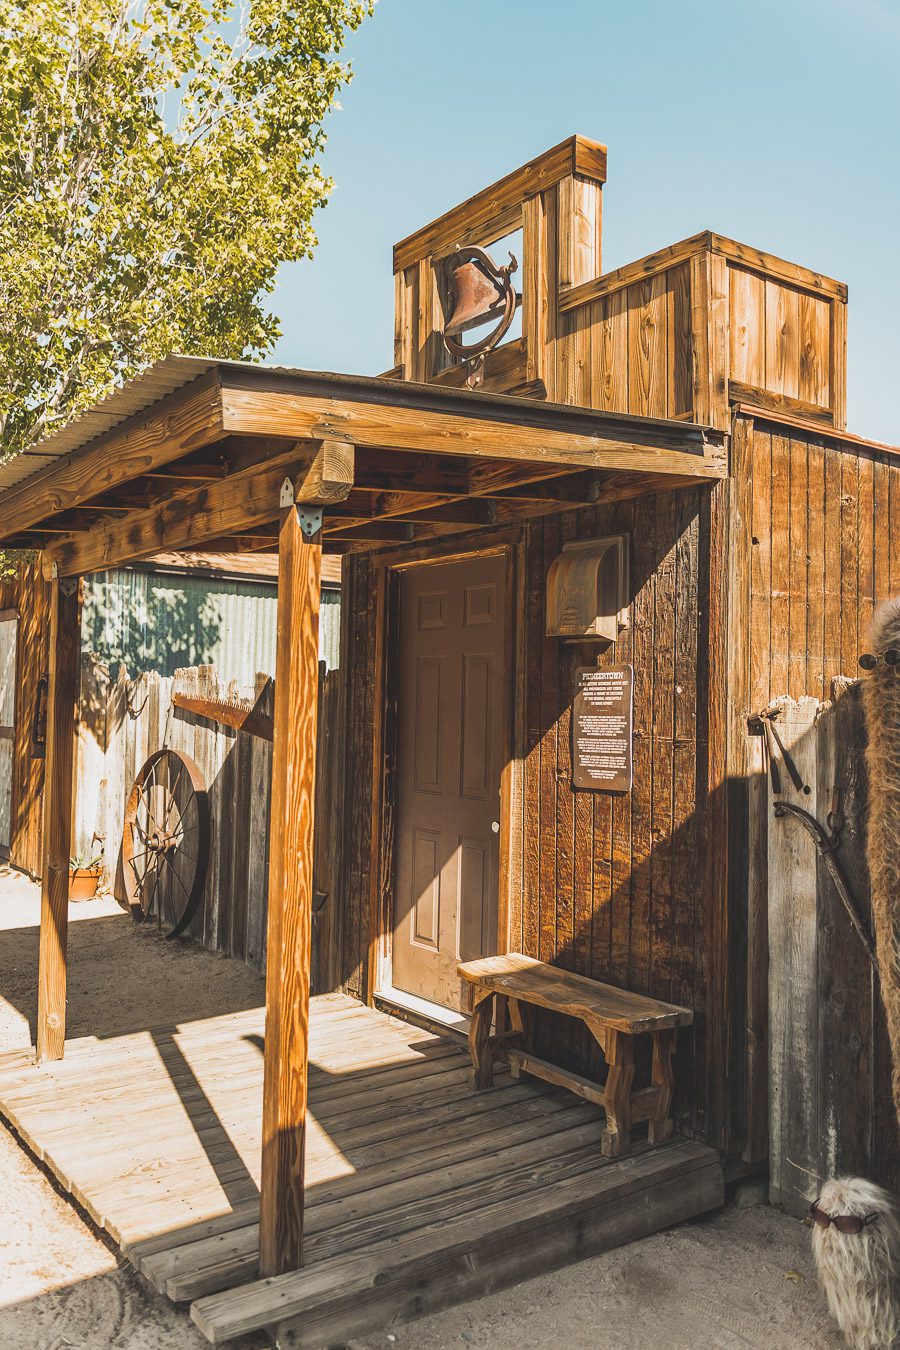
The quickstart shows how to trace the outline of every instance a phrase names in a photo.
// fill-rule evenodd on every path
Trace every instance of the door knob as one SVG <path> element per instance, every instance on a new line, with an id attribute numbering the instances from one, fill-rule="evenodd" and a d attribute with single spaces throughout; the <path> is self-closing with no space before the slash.
<path id="1" fill-rule="evenodd" d="M 496 834 L 499 833 L 500 827 L 500 823 L 497 821 L 493 821 L 491 826 L 492 832 Z"/>

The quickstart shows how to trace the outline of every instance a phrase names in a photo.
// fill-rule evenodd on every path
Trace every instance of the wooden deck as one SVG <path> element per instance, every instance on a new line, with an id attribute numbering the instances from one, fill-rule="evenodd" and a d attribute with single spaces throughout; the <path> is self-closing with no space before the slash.
<path id="1" fill-rule="evenodd" d="M 468 1059 L 458 1045 L 334 994 L 313 999 L 305 1262 L 302 1272 L 256 1281 L 263 1009 L 108 1039 L 85 1038 L 68 1043 L 65 1060 L 39 1068 L 26 1053 L 0 1059 L 0 1113 L 150 1282 L 176 1302 L 189 1303 L 195 1323 L 215 1344 L 265 1326 L 278 1344 L 313 1348 L 388 1326 L 651 1233 L 722 1204 L 723 1181 L 717 1153 L 684 1139 L 609 1161 L 600 1154 L 602 1112 L 568 1093 L 500 1075 L 493 1090 L 473 1095 L 468 1082 Z"/>

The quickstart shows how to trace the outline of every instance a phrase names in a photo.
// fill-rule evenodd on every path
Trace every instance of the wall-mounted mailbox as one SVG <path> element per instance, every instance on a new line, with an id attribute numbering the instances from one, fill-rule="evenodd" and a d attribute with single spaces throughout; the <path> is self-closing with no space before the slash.
<path id="1" fill-rule="evenodd" d="M 547 635 L 560 638 L 614 641 L 628 620 L 629 538 L 626 534 L 569 543 L 551 564 L 547 579 Z"/>

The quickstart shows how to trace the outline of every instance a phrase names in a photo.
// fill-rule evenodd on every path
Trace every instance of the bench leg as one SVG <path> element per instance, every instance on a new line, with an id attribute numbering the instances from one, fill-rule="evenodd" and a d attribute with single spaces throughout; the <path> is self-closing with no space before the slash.
<path id="1" fill-rule="evenodd" d="M 605 1038 L 605 1054 L 609 1067 L 604 1096 L 606 1124 L 602 1139 L 602 1154 L 608 1157 L 618 1157 L 628 1153 L 630 1148 L 631 1112 L 631 1098 L 634 1070 L 632 1037 L 609 1029 Z"/>
<path id="2" fill-rule="evenodd" d="M 671 1061 L 675 1050 L 675 1038 L 676 1034 L 673 1029 L 653 1033 L 652 1083 L 659 1091 L 658 1101 L 652 1118 L 649 1123 L 649 1143 L 656 1144 L 670 1138 L 673 1132 L 673 1122 L 670 1111 L 674 1088 L 674 1074 Z"/>
<path id="3" fill-rule="evenodd" d="M 527 1053 L 531 1048 L 531 1037 L 533 1021 L 531 1007 L 512 997 L 507 997 L 506 1002 L 512 1031 L 517 1034 L 520 1039 L 520 1048 Z M 520 1065 L 513 1059 L 510 1063 L 510 1073 L 512 1078 L 519 1078 L 521 1073 Z"/>
<path id="4" fill-rule="evenodd" d="M 468 1038 L 471 1061 L 470 1079 L 475 1091 L 491 1088 L 493 1080 L 493 1057 L 490 1043 L 490 1036 L 494 997 L 492 992 L 477 997 L 471 1017 Z"/>

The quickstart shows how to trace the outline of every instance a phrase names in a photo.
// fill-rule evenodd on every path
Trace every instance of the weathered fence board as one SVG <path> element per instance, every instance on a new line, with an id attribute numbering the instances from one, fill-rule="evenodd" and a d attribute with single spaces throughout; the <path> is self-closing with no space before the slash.
<path id="1" fill-rule="evenodd" d="M 805 809 L 827 830 L 831 811 L 841 814 L 840 837 L 836 855 L 865 921 L 871 923 L 865 848 L 867 785 L 864 756 L 866 732 L 858 684 L 835 680 L 832 701 L 778 699 L 775 726 L 808 791 L 794 787 L 780 751 L 774 751 L 781 778 L 779 793 L 768 783 L 769 1059 L 770 1199 L 801 1216 L 826 1178 L 849 1171 L 896 1189 L 900 1180 L 900 1134 L 891 1104 L 889 1058 L 885 1059 L 886 1028 L 877 980 L 863 944 L 857 937 L 825 862 L 803 824 L 793 816 L 773 817 L 776 798 Z"/>
<path id="2" fill-rule="evenodd" d="M 221 688 L 214 667 L 193 667 L 166 678 L 150 671 L 130 680 L 121 666 L 115 677 L 94 655 L 83 656 L 76 807 L 76 849 L 82 854 L 95 852 L 101 840 L 104 851 L 104 882 L 123 900 L 121 845 L 126 800 L 135 776 L 148 755 L 164 746 L 180 750 L 196 762 L 207 786 L 212 822 L 212 840 L 203 901 L 188 931 L 191 937 L 209 948 L 242 960 L 261 972 L 265 966 L 266 903 L 271 757 L 270 742 L 172 706 L 173 692 L 208 698 L 242 694 L 252 697 L 260 711 L 272 715 L 274 684 L 262 673 L 253 689 Z M 343 736 L 339 708 L 342 695 L 339 670 L 328 671 L 320 664 L 316 860 L 317 909 L 314 919 L 313 993 L 329 991 L 337 981 L 337 901 L 341 876 L 341 852 L 338 832 L 343 786 Z"/>

